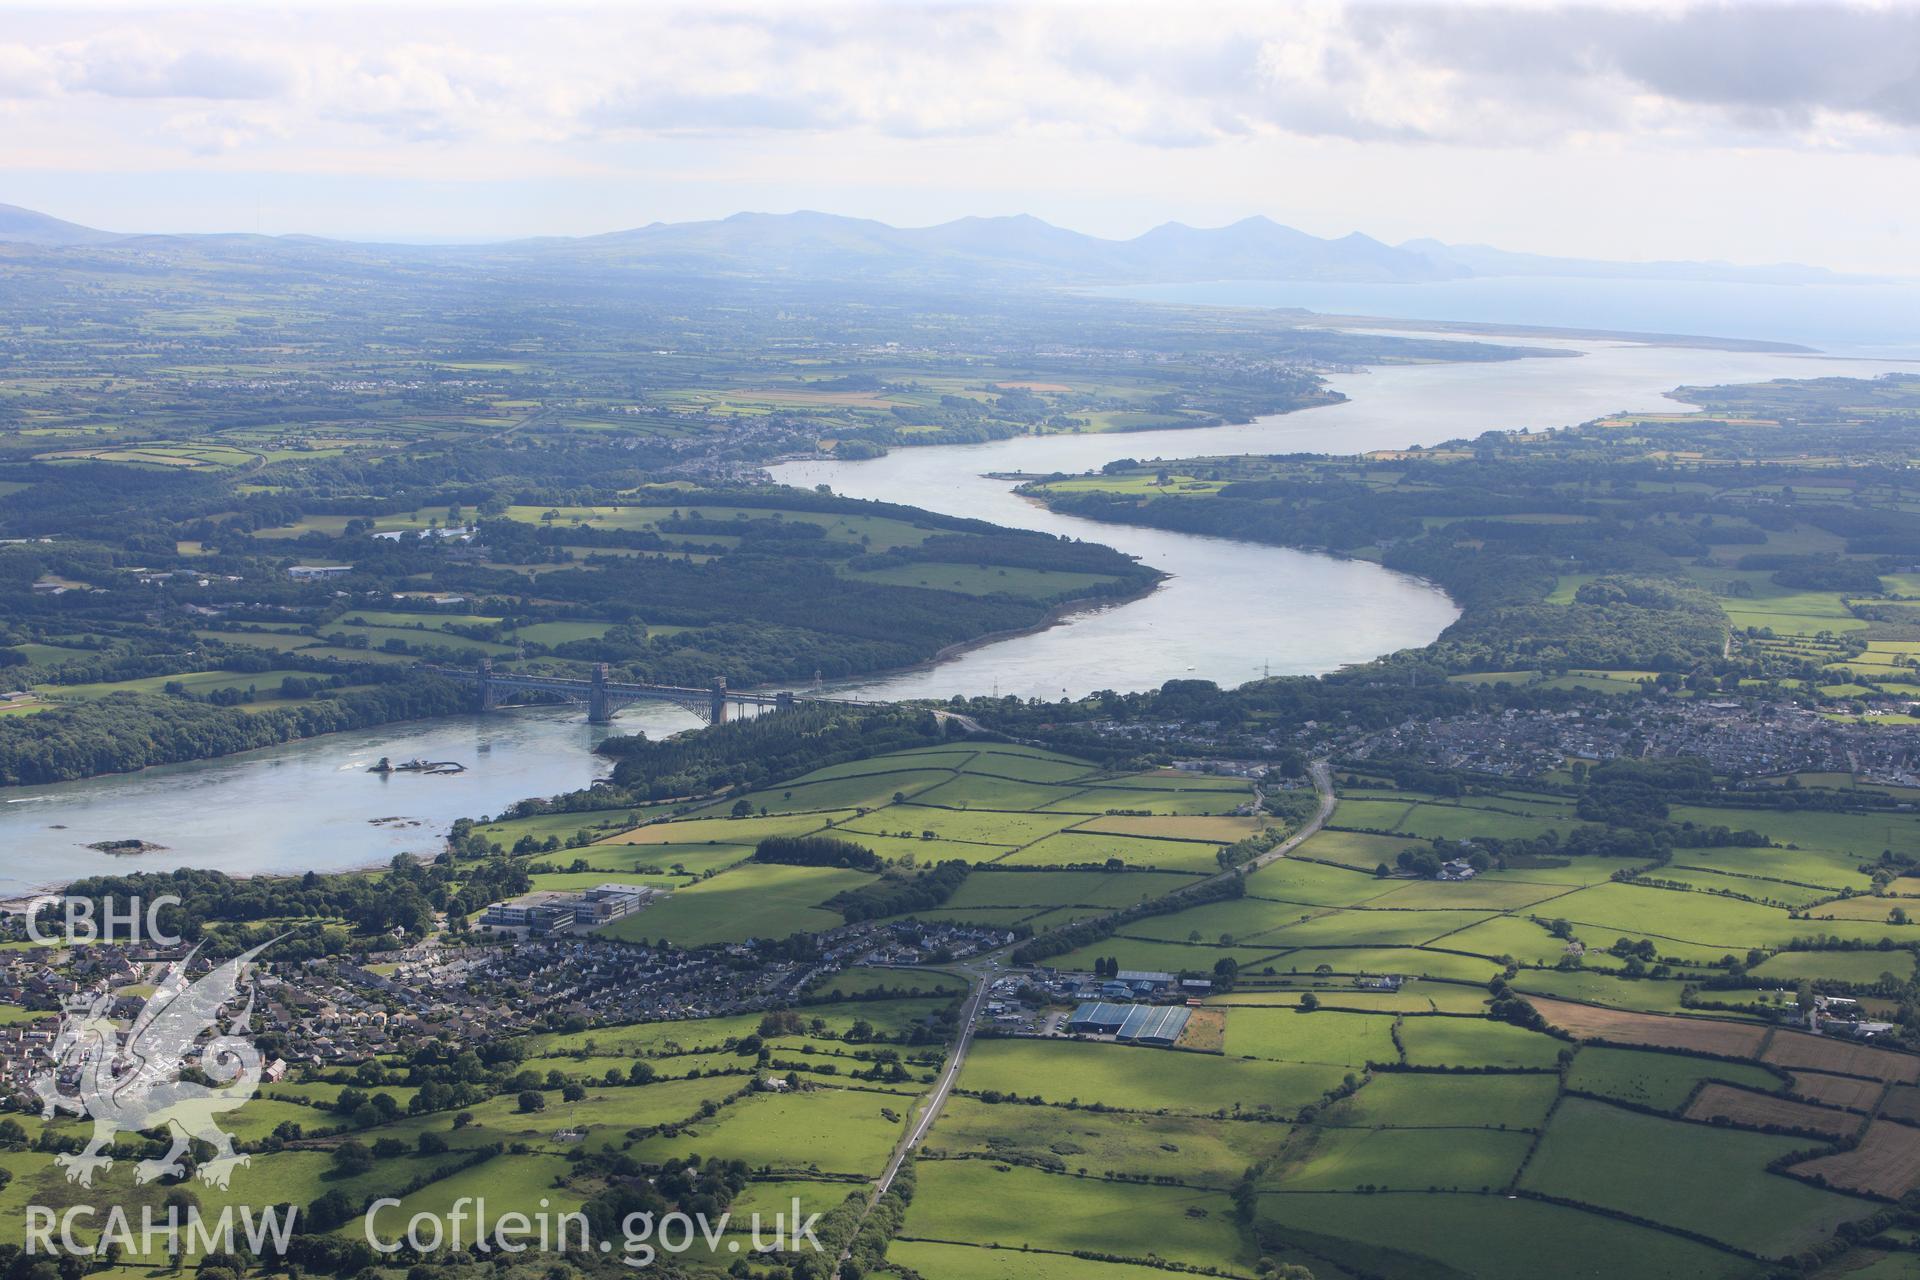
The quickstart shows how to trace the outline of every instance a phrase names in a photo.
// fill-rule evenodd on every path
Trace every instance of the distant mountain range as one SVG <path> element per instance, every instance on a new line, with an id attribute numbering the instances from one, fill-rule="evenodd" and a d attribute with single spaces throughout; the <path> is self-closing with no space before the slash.
<path id="1" fill-rule="evenodd" d="M 13 205 L 0 204 L 0 241 L 50 246 L 74 246 L 104 244 L 127 238 L 113 233 L 100 231 Z"/>
<path id="2" fill-rule="evenodd" d="M 1824 269 L 1792 265 L 1747 267 L 1721 263 L 1667 262 L 1637 263 L 1558 258 L 1420 238 L 1392 246 L 1357 232 L 1340 238 L 1320 238 L 1258 216 L 1210 230 L 1169 222 L 1129 240 L 1104 239 L 1053 226 L 1033 216 L 967 217 L 930 227 L 900 228 L 876 221 L 815 212 L 784 214 L 742 213 L 710 222 L 662 223 L 590 237 L 552 237 L 477 246 L 377 246 L 383 254 L 563 260 L 675 272 L 840 280 L 908 279 L 1041 284 L 1119 284 L 1254 280 L 1412 283 L 1486 276 L 1532 276 L 1787 283 L 1846 279 Z M 329 244 L 363 251 L 375 247 L 309 237 L 120 235 L 75 224 L 20 207 L 0 204 L 0 241 L 54 248 L 161 248 L 171 242 L 217 253 L 225 246 L 257 254 L 279 245 L 308 254 Z"/>

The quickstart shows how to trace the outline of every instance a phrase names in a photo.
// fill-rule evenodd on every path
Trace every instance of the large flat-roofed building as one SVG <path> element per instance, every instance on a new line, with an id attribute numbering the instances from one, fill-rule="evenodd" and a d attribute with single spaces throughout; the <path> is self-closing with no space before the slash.
<path id="1" fill-rule="evenodd" d="M 593 927 L 621 918 L 646 905 L 654 896 L 663 896 L 666 891 L 645 885 L 618 883 L 603 883 L 583 892 L 539 891 L 511 900 L 490 905 L 481 916 L 480 925 L 500 928 L 525 929 L 534 934 L 544 934 L 566 926 Z"/>
<path id="2" fill-rule="evenodd" d="M 573 919 L 575 913 L 570 902 L 557 900 L 562 895 L 552 894 L 526 897 L 518 900 L 491 904 L 482 915 L 480 922 L 483 926 L 503 928 L 523 928 L 534 934 L 544 934 Z"/>
<path id="3" fill-rule="evenodd" d="M 1068 1019 L 1068 1031 L 1073 1034 L 1111 1035 L 1116 1033 L 1124 1023 L 1133 1006 L 1115 1004 L 1103 1002 L 1083 1002 Z"/>
<path id="4" fill-rule="evenodd" d="M 587 889 L 573 909 L 574 921 L 579 924 L 592 925 L 603 923 L 622 917 L 643 906 L 658 891 L 650 886 L 615 883 L 607 883 Z"/>
<path id="5" fill-rule="evenodd" d="M 1120 1041 L 1149 1045 L 1171 1045 L 1177 1041 L 1188 1021 L 1190 1009 L 1183 1005 L 1118 1004 L 1106 1002 L 1085 1002 L 1078 1006 L 1068 1020 L 1067 1029 L 1071 1034 L 1110 1035 Z"/>
<path id="6" fill-rule="evenodd" d="M 1115 1035 L 1117 1040 L 1150 1045 L 1173 1045 L 1178 1039 L 1186 1026 L 1191 1010 L 1183 1005 L 1165 1006 L 1136 1005 L 1132 1007 Z"/>

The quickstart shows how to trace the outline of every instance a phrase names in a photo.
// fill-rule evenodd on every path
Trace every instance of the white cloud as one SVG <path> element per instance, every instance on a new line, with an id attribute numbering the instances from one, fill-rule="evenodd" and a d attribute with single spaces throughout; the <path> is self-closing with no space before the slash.
<path id="1" fill-rule="evenodd" d="M 257 46 L 235 41 L 177 43 L 163 36 L 140 33 L 118 33 L 49 49 L 49 59 L 57 68 L 62 89 L 70 93 L 134 99 L 165 98 L 220 101 L 283 98 L 293 86 L 297 56 L 290 49 Z"/>
<path id="2" fill-rule="evenodd" d="M 1668 8 L 1333 4 L 1076 4 L 789 7 L 628 6 L 568 11 L 449 6 L 410 9 L 154 10 L 139 15 L 41 17 L 48 39 L 0 45 L 0 97 L 56 95 L 271 103 L 301 132 L 344 127 L 398 143 L 860 130 L 907 138 L 1032 132 L 1186 147 L 1257 133 L 1501 147 L 1645 130 L 1679 142 L 1911 149 L 1920 125 L 1920 9 L 1752 4 Z"/>

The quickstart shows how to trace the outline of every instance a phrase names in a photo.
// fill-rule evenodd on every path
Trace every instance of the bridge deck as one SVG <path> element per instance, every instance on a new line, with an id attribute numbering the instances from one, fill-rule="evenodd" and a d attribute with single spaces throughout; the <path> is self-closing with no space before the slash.
<path id="1" fill-rule="evenodd" d="M 866 705 L 857 700 L 798 692 L 759 693 L 733 690 L 623 682 L 596 682 L 589 679 L 502 672 L 483 673 L 479 671 L 422 664 L 421 670 L 464 682 L 488 684 L 495 688 L 548 692 L 578 696 L 583 702 L 597 693 L 606 698 L 655 699 L 704 703 L 718 699 L 743 705 L 776 706 L 785 701 L 803 701 L 842 705 Z"/>

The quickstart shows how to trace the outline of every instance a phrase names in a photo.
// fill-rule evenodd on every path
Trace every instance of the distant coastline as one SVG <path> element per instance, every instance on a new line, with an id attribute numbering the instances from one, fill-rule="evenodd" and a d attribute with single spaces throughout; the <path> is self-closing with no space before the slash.
<path id="1" fill-rule="evenodd" d="M 1738 352 L 1920 359 L 1910 317 L 1920 312 L 1920 283 L 1900 281 L 1762 282 L 1535 276 L 1488 276 L 1436 282 L 1347 283 L 1309 280 L 1254 280 L 1088 287 L 1085 295 L 1192 306 L 1258 308 L 1299 312 L 1301 324 L 1500 337 L 1611 341 Z"/>

